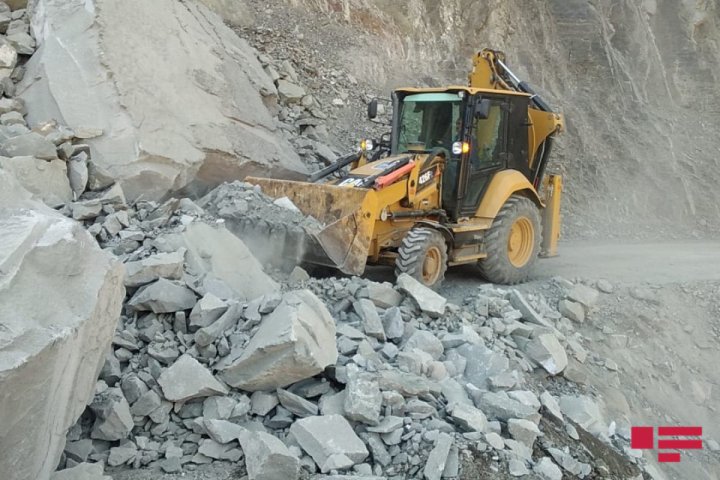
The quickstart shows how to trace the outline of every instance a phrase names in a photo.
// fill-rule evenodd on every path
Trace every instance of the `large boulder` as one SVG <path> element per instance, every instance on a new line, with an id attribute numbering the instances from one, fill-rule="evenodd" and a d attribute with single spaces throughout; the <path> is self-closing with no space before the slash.
<path id="1" fill-rule="evenodd" d="M 12 174 L 20 184 L 36 198 L 41 200 L 49 206 L 54 208 L 72 201 L 73 197 L 67 175 L 67 167 L 65 162 L 61 160 L 48 161 L 32 157 L 0 157 L 0 168 Z"/>
<path id="2" fill-rule="evenodd" d="M 0 470 L 16 478 L 47 479 L 56 468 L 65 444 L 66 433 L 83 411 L 93 395 L 96 380 L 104 361 L 119 317 L 124 294 L 122 266 L 99 248 L 94 240 L 79 224 L 62 216 L 36 201 L 8 173 L 0 171 L 0 257 L 0 385 Z"/>
<path id="3" fill-rule="evenodd" d="M 308 290 L 301 290 L 285 293 L 282 301 L 272 313 L 263 319 L 262 324 L 245 349 L 241 357 L 223 370 L 221 374 L 222 379 L 231 386 L 251 391 L 268 390 L 286 386 L 320 373 L 327 366 L 335 364 L 337 359 L 336 332 L 335 322 L 321 300 Z"/>
<path id="4" fill-rule="evenodd" d="M 88 140 L 94 162 L 119 180 L 129 200 L 160 198 L 169 191 L 187 186 L 202 187 L 260 172 L 291 177 L 306 170 L 288 142 L 279 134 L 269 109 L 277 108 L 277 92 L 272 80 L 265 74 L 252 48 L 225 25 L 220 17 L 203 4 L 170 0 L 128 0 L 120 2 L 108 0 L 37 0 L 33 10 L 32 29 L 39 47 L 27 65 L 27 72 L 18 90 L 28 105 L 27 120 L 31 126 L 51 118 L 73 127 L 90 127 L 102 129 L 103 135 Z"/>

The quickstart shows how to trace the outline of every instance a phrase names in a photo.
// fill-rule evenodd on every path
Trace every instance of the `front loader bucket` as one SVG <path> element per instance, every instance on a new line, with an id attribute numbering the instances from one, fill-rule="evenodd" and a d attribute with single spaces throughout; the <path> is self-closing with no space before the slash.
<path id="1" fill-rule="evenodd" d="M 319 231 L 305 231 L 305 238 L 300 257 L 303 262 L 336 268 L 346 274 L 359 275 L 364 272 L 370 246 L 375 218 L 370 208 L 374 202 L 374 191 L 367 189 L 253 177 L 249 177 L 244 181 L 260 186 L 264 194 L 274 198 L 288 197 L 303 214 L 311 216 L 320 222 L 323 226 Z"/>

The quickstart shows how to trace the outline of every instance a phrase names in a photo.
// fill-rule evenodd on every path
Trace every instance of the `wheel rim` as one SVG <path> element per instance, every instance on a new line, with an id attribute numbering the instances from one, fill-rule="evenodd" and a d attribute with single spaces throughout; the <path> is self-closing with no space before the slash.
<path id="1" fill-rule="evenodd" d="M 428 249 L 425 256 L 422 267 L 422 274 L 421 274 L 423 282 L 427 285 L 432 285 L 437 281 L 441 268 L 441 259 L 442 257 L 439 248 L 433 246 Z"/>
<path id="2" fill-rule="evenodd" d="M 520 217 L 512 224 L 508 240 L 508 258 L 511 264 L 516 268 L 520 268 L 526 265 L 529 261 L 533 252 L 534 242 L 534 231 L 532 223 L 528 217 Z"/>

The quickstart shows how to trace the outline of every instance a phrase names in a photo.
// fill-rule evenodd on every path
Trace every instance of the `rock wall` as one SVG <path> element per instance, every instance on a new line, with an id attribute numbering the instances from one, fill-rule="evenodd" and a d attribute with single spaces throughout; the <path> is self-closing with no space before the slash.
<path id="1" fill-rule="evenodd" d="M 157 199 L 172 190 L 239 178 L 260 171 L 282 176 L 306 170 L 298 157 L 277 130 L 271 112 L 276 107 L 277 93 L 274 85 L 264 72 L 251 48 L 206 7 L 192 2 L 132 0 L 128 1 L 40 0 L 34 5 L 32 26 L 39 48 L 27 65 L 27 72 L 19 90 L 29 106 L 27 119 L 31 125 L 53 118 L 71 126 L 101 128 L 105 135 L 89 140 L 93 160 L 120 181 L 128 199 Z"/>
<path id="2" fill-rule="evenodd" d="M 57 466 L 64 447 L 67 430 L 78 418 L 94 394 L 95 383 L 117 323 L 124 294 L 122 266 L 101 250 L 81 225 L 58 214 L 36 201 L 6 172 L 0 171 L 0 275 L 0 425 L 0 469 L 6 479 L 47 479 Z"/>

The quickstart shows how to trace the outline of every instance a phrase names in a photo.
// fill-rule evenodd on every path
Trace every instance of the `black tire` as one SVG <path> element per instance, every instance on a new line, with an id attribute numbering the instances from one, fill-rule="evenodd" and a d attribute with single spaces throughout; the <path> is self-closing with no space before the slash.
<path id="1" fill-rule="evenodd" d="M 531 274 L 539 254 L 542 237 L 541 219 L 539 210 L 535 203 L 526 197 L 518 195 L 513 195 L 504 204 L 484 238 L 487 257 L 479 261 L 478 265 L 483 276 L 492 283 L 508 284 L 512 285 L 526 281 Z M 521 262 L 526 255 L 515 256 L 515 264 L 511 259 L 512 254 L 510 243 L 510 235 L 516 222 L 524 228 L 531 226 L 533 237 L 526 242 L 524 252 L 530 252 L 526 262 Z"/>
<path id="2" fill-rule="evenodd" d="M 396 260 L 396 268 L 395 272 L 397 276 L 403 273 L 408 274 L 426 286 L 433 289 L 439 287 L 444 279 L 447 268 L 447 244 L 443 235 L 438 231 L 431 228 L 419 227 L 409 231 L 404 238 L 398 250 L 398 256 Z M 427 271 L 432 267 L 432 272 Z"/>

